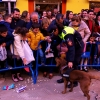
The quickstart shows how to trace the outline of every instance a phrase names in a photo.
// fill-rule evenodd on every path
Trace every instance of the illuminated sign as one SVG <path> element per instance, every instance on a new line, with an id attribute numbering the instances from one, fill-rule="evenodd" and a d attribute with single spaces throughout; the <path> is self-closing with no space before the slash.
<path id="1" fill-rule="evenodd" d="M 16 0 L 2 0 L 0 1 L 5 1 L 16 2 Z"/>

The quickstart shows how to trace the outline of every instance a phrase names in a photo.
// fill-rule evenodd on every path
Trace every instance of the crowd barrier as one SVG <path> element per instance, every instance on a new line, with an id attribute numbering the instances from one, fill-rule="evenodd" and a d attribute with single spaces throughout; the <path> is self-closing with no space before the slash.
<path id="1" fill-rule="evenodd" d="M 39 74 L 38 69 L 40 67 L 56 67 L 56 64 L 54 62 L 54 58 L 51 58 L 51 59 L 49 64 L 45 64 L 45 66 L 42 66 L 39 62 L 39 55 L 38 51 L 39 47 L 43 41 L 40 41 L 37 48 L 36 61 L 35 59 L 36 63 L 36 66 L 34 70 L 32 67 L 32 63 L 31 63 L 26 66 L 23 65 L 23 64 L 20 66 L 16 66 L 16 61 L 14 58 L 14 66 L 10 67 L 9 66 L 7 62 L 6 63 L 6 67 L 1 69 L 0 68 L 0 72 L 6 71 L 9 70 L 19 69 L 27 67 L 29 67 L 31 75 L 32 75 L 33 83 L 36 84 L 38 75 Z M 88 64 L 87 65 L 81 64 L 83 65 L 79 65 L 79 67 L 82 66 L 82 67 L 87 66 L 89 67 L 90 66 L 97 68 L 100 68 L 100 57 L 98 55 L 98 45 L 100 45 L 100 42 L 96 42 L 94 45 L 95 45 L 95 48 L 93 48 L 93 45 L 94 44 L 90 44 L 88 41 L 87 45 L 89 45 L 88 48 L 89 46 L 89 50 L 83 53 L 81 57 L 82 58 L 88 58 Z M 93 49 L 94 49 L 93 61 L 91 65 L 90 62 L 90 61 L 92 50 Z M 45 62 L 46 62 L 46 58 L 44 53 Z"/>
<path id="2" fill-rule="evenodd" d="M 100 56 L 98 52 L 99 52 L 99 48 L 98 48 L 100 44 L 100 42 L 97 41 L 97 42 L 92 43 L 92 44 L 88 42 L 86 44 L 86 48 L 89 48 L 89 50 L 83 53 L 81 57 L 81 58 L 85 59 L 83 58 L 87 58 L 88 60 L 88 61 L 87 65 L 84 65 L 84 63 L 81 65 L 79 65 L 79 67 L 82 66 L 82 67 L 86 66 L 87 67 L 92 67 L 98 69 L 100 68 Z M 92 59 L 92 63 L 91 61 Z"/>
<path id="3" fill-rule="evenodd" d="M 12 61 L 13 65 L 14 66 L 10 66 L 7 61 L 7 58 L 5 62 L 5 67 L 4 68 L 0 68 L 0 72 L 2 72 L 10 70 L 20 69 L 28 67 L 30 71 L 29 73 L 30 73 L 32 77 L 33 83 L 35 83 L 35 82 L 34 78 L 35 80 L 34 75 L 34 71 L 32 67 L 32 63 L 27 64 L 29 65 L 24 65 L 22 62 L 22 65 L 21 63 L 19 67 L 16 63 L 16 59 L 14 57 L 13 59 L 13 63 Z M 14 53 L 14 48 L 13 51 Z M 13 57 L 13 54 L 12 55 Z"/>

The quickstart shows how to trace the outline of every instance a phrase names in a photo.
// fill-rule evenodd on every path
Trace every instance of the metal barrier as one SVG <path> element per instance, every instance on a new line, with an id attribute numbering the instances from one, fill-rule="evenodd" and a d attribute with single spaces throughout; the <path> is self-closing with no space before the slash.
<path id="1" fill-rule="evenodd" d="M 36 59 L 36 63 L 35 76 L 35 83 L 36 83 L 38 75 L 38 68 L 41 67 L 57 67 L 55 66 L 57 65 L 53 64 L 54 58 L 51 58 L 50 64 L 46 65 L 45 63 L 45 66 L 41 66 L 41 64 L 39 64 L 39 55 L 38 50 L 40 46 L 43 41 L 40 41 L 37 48 L 37 52 Z M 44 54 L 45 61 L 46 63 L 46 59 Z"/>
<path id="2" fill-rule="evenodd" d="M 83 53 L 81 57 L 82 58 L 88 58 L 88 64 L 86 65 L 82 64 L 84 65 L 79 65 L 79 67 L 82 66 L 82 67 L 86 66 L 99 67 L 100 67 L 100 61 L 98 65 L 97 62 L 95 65 L 93 60 L 93 64 L 90 64 L 89 60 L 90 60 L 92 48 L 92 43 L 91 45 L 88 41 L 87 44 L 88 46 L 89 44 L 90 48 L 89 46 L 90 50 Z M 39 47 L 43 41 L 40 41 L 37 48 L 36 62 L 35 74 L 34 77 L 34 82 L 36 85 L 38 74 L 38 68 L 41 67 L 42 67 L 40 63 L 39 65 L 39 55 L 38 51 Z M 56 67 L 56 65 L 52 63 L 54 59 L 52 57 L 50 64 L 48 65 L 43 66 L 45 67 Z M 100 43 L 96 42 L 95 45 L 96 45 L 95 50 L 95 52 L 94 59 L 97 54 L 97 49 L 98 51 L 97 47 L 99 43 L 100 45 Z M 44 55 L 44 57 L 45 57 L 45 56 Z"/>
<path id="3" fill-rule="evenodd" d="M 88 51 L 87 53 L 87 51 L 82 54 L 81 58 L 88 58 L 88 64 L 86 65 L 82 64 L 84 65 L 78 65 L 83 67 L 86 66 L 95 68 L 99 68 L 100 66 L 100 60 L 98 62 L 97 60 L 98 58 L 97 59 L 98 51 L 98 45 L 100 45 L 100 42 L 95 42 L 94 44 L 90 44 L 89 42 L 86 43 L 90 45 L 90 51 Z M 90 63 L 90 59 L 91 55 L 93 52 L 91 52 L 92 50 L 93 49 L 94 49 L 93 62 L 92 63 L 91 65 Z M 93 45 L 95 45 L 95 47 L 93 48 Z M 99 60 L 100 58 L 99 56 Z"/>
<path id="4" fill-rule="evenodd" d="M 32 63 L 31 63 L 27 65 L 25 67 L 23 63 L 21 66 L 16 66 L 16 62 L 15 58 L 13 58 L 14 64 L 14 66 L 9 66 L 7 62 L 7 61 L 6 59 L 5 66 L 6 64 L 5 68 L 0 69 L 0 72 L 11 70 L 17 69 L 21 69 L 24 68 L 29 67 L 31 75 L 32 75 L 33 83 L 35 83 L 34 76 L 34 70 L 32 68 Z M 14 50 L 14 49 L 13 48 L 13 50 Z"/>

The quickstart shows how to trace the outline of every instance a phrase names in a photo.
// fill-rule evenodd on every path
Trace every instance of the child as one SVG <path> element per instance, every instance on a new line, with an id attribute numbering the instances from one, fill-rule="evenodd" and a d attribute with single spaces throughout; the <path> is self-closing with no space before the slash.
<path id="1" fill-rule="evenodd" d="M 4 21 L 1 21 L 0 23 L 5 24 L 5 26 L 6 26 L 8 30 L 8 34 L 12 34 L 13 30 L 13 29 L 10 28 L 10 24 L 12 20 L 11 15 L 7 14 L 5 15 L 4 16 Z"/>
<path id="2" fill-rule="evenodd" d="M 16 66 L 21 66 L 23 61 L 24 66 L 25 65 L 27 65 L 27 59 L 25 57 L 24 51 L 22 46 L 22 42 L 20 41 L 25 41 L 26 39 L 26 34 L 28 33 L 28 29 L 23 27 L 24 28 L 17 27 L 13 33 L 14 37 L 14 44 L 15 45 L 11 46 L 11 52 L 13 55 L 13 57 L 16 61 Z M 18 69 L 12 71 L 12 79 L 14 82 L 18 82 L 19 80 L 22 81 L 23 81 L 23 78 L 21 76 L 21 71 L 18 70 L 20 69 L 16 70 Z M 11 65 L 14 66 L 14 65 L 15 64 Z M 14 49 L 14 53 L 13 51 Z"/>
<path id="3" fill-rule="evenodd" d="M 32 26 L 32 27 L 27 35 L 29 43 L 30 43 L 30 46 L 33 51 L 35 57 L 36 57 L 36 53 L 38 44 L 41 40 L 47 40 L 47 38 L 43 36 L 43 35 L 40 31 L 40 24 L 38 23 L 34 23 Z M 42 49 L 41 48 L 43 47 L 40 46 L 38 50 L 40 58 L 41 58 L 41 64 L 42 66 L 46 64 L 44 64 L 45 62 L 44 61 L 44 57 Z"/>
<path id="4" fill-rule="evenodd" d="M 11 44 L 13 43 L 14 39 L 13 35 L 7 33 L 8 31 L 7 27 L 3 24 L 0 24 L 0 47 L 5 47 L 6 49 L 6 51 L 8 51 L 10 47 Z M 5 66 L 5 59 L 4 61 L 0 61 L 0 67 L 4 68 Z"/>

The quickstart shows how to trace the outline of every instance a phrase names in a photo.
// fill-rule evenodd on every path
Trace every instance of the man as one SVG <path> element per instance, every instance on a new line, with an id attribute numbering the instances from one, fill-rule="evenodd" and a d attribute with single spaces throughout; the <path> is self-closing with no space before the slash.
<path id="1" fill-rule="evenodd" d="M 13 12 L 12 13 L 12 17 L 13 15 L 12 20 L 12 21 L 10 25 L 11 29 L 15 29 L 17 27 L 26 27 L 26 23 L 22 20 L 20 18 L 20 10 L 18 8 L 14 8 Z"/>
<path id="2" fill-rule="evenodd" d="M 26 26 L 29 30 L 31 28 L 33 23 L 39 23 L 41 27 L 41 19 L 40 21 L 39 16 L 37 12 L 33 12 L 30 17 L 31 17 L 31 21 L 29 23 L 28 22 Z"/>
<path id="3" fill-rule="evenodd" d="M 81 33 L 79 33 L 76 31 L 71 27 L 68 27 L 66 25 L 62 31 L 63 32 L 59 34 L 59 37 L 63 40 L 64 40 L 66 44 L 68 49 L 67 56 L 66 55 L 67 59 L 67 63 L 68 67 L 69 67 L 69 71 L 72 71 L 70 69 L 73 68 L 74 69 L 78 69 L 79 61 L 80 63 L 81 56 L 83 52 L 84 44 L 82 40 L 82 38 L 80 34 Z M 76 82 L 74 82 L 74 87 L 78 85 L 78 83 Z M 65 73 L 67 74 L 71 72 L 69 72 Z M 71 85 L 67 86 L 70 87 L 70 86 Z"/>
<path id="4" fill-rule="evenodd" d="M 48 32 L 51 33 L 53 29 L 54 26 L 56 25 L 59 30 L 59 33 L 61 33 L 63 28 L 63 26 L 67 26 L 68 24 L 67 22 L 66 24 L 62 14 L 61 15 L 60 13 L 56 15 L 56 19 L 51 22 L 48 28 Z"/>
<path id="5" fill-rule="evenodd" d="M 59 13 L 59 14 L 56 15 L 56 19 L 51 22 L 48 28 L 48 33 L 52 33 L 52 32 L 54 28 L 54 26 L 57 26 L 58 30 L 58 34 L 61 34 L 64 26 L 67 26 L 69 24 L 65 21 L 67 20 L 64 20 L 63 15 Z M 61 79 L 56 81 L 59 83 L 62 83 L 63 81 L 63 79 Z M 58 41 L 55 42 L 59 43 L 59 41 L 61 39 L 57 39 Z"/>
<path id="6" fill-rule="evenodd" d="M 92 34 L 91 33 L 91 37 L 94 31 L 95 26 L 94 15 L 94 11 L 92 10 L 88 10 L 88 19 L 86 19 L 84 20 L 88 26 Z"/>

